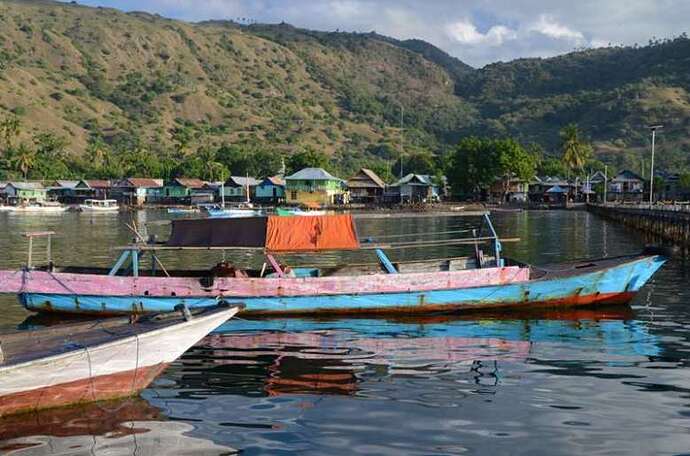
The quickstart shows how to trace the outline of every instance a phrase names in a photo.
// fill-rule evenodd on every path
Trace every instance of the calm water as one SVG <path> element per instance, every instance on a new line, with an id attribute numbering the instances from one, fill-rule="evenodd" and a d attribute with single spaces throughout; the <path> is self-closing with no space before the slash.
<path id="1" fill-rule="evenodd" d="M 136 399 L 49 411 L 0 421 L 0 454 L 118 454 L 147 455 L 170 454 L 353 454 L 690 454 L 690 352 L 689 267 L 676 259 L 663 268 L 629 307 L 569 312 L 465 318 L 451 317 L 392 321 L 372 319 L 231 321 L 189 351 Z M 637 235 L 583 212 L 552 211 L 495 215 L 497 229 L 505 237 L 522 237 L 522 243 L 505 245 L 506 253 L 520 260 L 542 263 L 589 256 L 614 255 L 639 251 L 643 243 Z M 18 267 L 25 259 L 25 244 L 18 232 L 48 228 L 60 232 L 53 248 L 58 262 L 108 264 L 115 258 L 108 246 L 125 242 L 131 236 L 123 225 L 131 216 L 88 216 L 73 214 L 45 218 L 0 214 L 0 267 Z M 466 219 L 428 219 L 403 222 L 369 221 L 358 226 L 362 236 L 467 228 Z M 0 327 L 15 327 L 29 315 L 11 298 L 0 298 Z M 135 215 L 139 223 L 165 217 L 161 212 L 142 212 Z M 216 258 L 193 256 L 187 262 L 207 265 Z M 412 258 L 420 253 L 406 251 L 396 258 Z M 437 255 L 451 255 L 459 252 L 438 250 Z"/>

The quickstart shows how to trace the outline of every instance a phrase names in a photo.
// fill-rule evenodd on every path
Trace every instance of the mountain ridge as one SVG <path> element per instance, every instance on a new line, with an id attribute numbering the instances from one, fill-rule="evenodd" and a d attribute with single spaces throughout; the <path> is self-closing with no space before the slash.
<path id="1" fill-rule="evenodd" d="M 648 148 L 647 124 L 661 122 L 667 127 L 659 138 L 659 165 L 672 170 L 690 168 L 690 41 L 684 36 L 643 46 L 613 47 L 578 51 L 555 57 L 498 62 L 476 69 L 431 44 L 415 39 L 399 40 L 374 33 L 318 32 L 283 24 L 240 24 L 230 21 L 183 22 L 144 12 L 128 12 L 41 0 L 0 3 L 0 115 L 18 114 L 23 120 L 25 136 L 42 131 L 53 131 L 70 139 L 72 153 L 80 155 L 97 136 L 111 144 L 151 144 L 151 148 L 193 149 L 207 144 L 256 143 L 284 154 L 307 148 L 323 150 L 349 170 L 365 160 L 395 161 L 399 138 L 400 111 L 404 109 L 405 149 L 408 153 L 431 151 L 441 156 L 462 137 L 470 135 L 512 136 L 523 142 L 540 144 L 548 155 L 558 155 L 558 129 L 574 121 L 593 141 L 598 157 L 617 167 L 639 168 Z M 180 133 L 184 129 L 190 138 L 181 146 Z"/>

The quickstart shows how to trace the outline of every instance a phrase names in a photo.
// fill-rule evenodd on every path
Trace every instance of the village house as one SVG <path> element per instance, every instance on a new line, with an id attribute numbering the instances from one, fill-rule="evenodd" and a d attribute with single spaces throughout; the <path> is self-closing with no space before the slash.
<path id="1" fill-rule="evenodd" d="M 70 203 L 76 194 L 76 188 L 79 182 L 78 180 L 55 180 L 46 187 L 48 198 L 63 203 Z"/>
<path id="2" fill-rule="evenodd" d="M 639 202 L 643 200 L 644 186 L 644 179 L 637 174 L 629 170 L 623 170 L 614 176 L 608 183 L 607 198 L 610 201 L 632 201 Z"/>
<path id="3" fill-rule="evenodd" d="M 201 204 L 214 202 L 214 191 L 210 189 L 205 181 L 194 178 L 176 178 L 169 181 L 161 188 L 157 189 L 148 197 L 148 201 L 160 204 Z"/>
<path id="4" fill-rule="evenodd" d="M 126 178 L 115 183 L 113 187 L 112 197 L 121 203 L 135 205 L 143 205 L 150 197 L 155 199 L 163 187 L 163 179 L 141 178 Z"/>
<path id="5" fill-rule="evenodd" d="M 224 182 L 223 190 L 226 201 L 235 202 L 248 202 L 254 200 L 255 190 L 260 182 L 256 179 L 252 177 L 231 176 Z"/>
<path id="6" fill-rule="evenodd" d="M 285 181 L 281 176 L 265 177 L 255 188 L 255 202 L 263 204 L 278 204 L 285 201 Z"/>
<path id="7" fill-rule="evenodd" d="M 523 203 L 528 201 L 529 187 L 529 181 L 518 177 L 514 175 L 506 175 L 495 180 L 489 189 L 489 199 L 491 202 L 504 203 Z"/>
<path id="8" fill-rule="evenodd" d="M 75 187 L 75 202 L 82 202 L 87 199 L 108 199 L 109 196 L 112 190 L 112 182 L 109 180 L 80 180 Z"/>
<path id="9" fill-rule="evenodd" d="M 309 206 L 323 206 L 348 203 L 348 195 L 344 186 L 344 181 L 332 175 L 321 168 L 305 168 L 285 178 L 286 184 L 286 202 L 292 204 L 301 204 Z"/>
<path id="10" fill-rule="evenodd" d="M 550 205 L 565 205 L 568 201 L 574 197 L 574 185 L 566 180 L 556 176 L 550 176 L 542 177 L 536 176 L 530 181 L 528 193 L 530 202 L 538 204 L 544 203 Z"/>
<path id="11" fill-rule="evenodd" d="M 440 200 L 441 187 L 433 182 L 432 176 L 410 173 L 395 183 L 386 188 L 385 199 L 392 202 L 400 201 L 405 202 L 430 202 Z"/>
<path id="12" fill-rule="evenodd" d="M 372 170 L 365 168 L 361 168 L 358 173 L 348 179 L 347 186 L 350 192 L 350 198 L 351 202 L 368 204 L 377 203 L 382 199 L 386 186 L 382 179 Z"/>
<path id="13" fill-rule="evenodd" d="M 4 193 L 7 201 L 15 203 L 26 203 L 43 202 L 47 200 L 47 190 L 40 182 L 8 182 L 4 189 Z"/>

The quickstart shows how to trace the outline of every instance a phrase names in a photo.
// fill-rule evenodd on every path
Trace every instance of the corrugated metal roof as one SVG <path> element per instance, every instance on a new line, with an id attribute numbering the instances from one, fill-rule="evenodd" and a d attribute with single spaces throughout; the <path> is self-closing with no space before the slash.
<path id="1" fill-rule="evenodd" d="M 174 178 L 173 182 L 181 186 L 189 188 L 197 189 L 204 188 L 206 184 L 206 182 L 200 179 L 192 178 Z"/>
<path id="2" fill-rule="evenodd" d="M 119 183 L 118 186 L 128 186 L 136 188 L 158 188 L 163 187 L 163 179 L 143 178 L 127 178 Z"/>
<path id="3" fill-rule="evenodd" d="M 365 168 L 361 168 L 358 174 L 348 179 L 348 186 L 352 188 L 385 188 L 385 184 L 381 178 L 373 171 L 369 169 Z"/>
<path id="4" fill-rule="evenodd" d="M 322 168 L 305 168 L 285 178 L 285 180 L 334 180 L 341 181 L 343 180 L 332 175 L 326 171 Z"/>
<path id="5" fill-rule="evenodd" d="M 558 185 L 554 185 L 554 186 L 547 190 L 546 193 L 566 193 L 569 191 Z"/>
<path id="6" fill-rule="evenodd" d="M 279 176 L 274 176 L 270 177 L 266 177 L 261 183 L 262 186 L 265 183 L 277 186 L 285 186 L 285 182 L 283 178 Z"/>
<path id="7" fill-rule="evenodd" d="M 250 186 L 256 186 L 260 184 L 260 181 L 259 181 L 253 177 L 230 176 L 225 183 L 226 186 L 240 186 L 244 187 L 248 185 Z"/>
<path id="8" fill-rule="evenodd" d="M 37 182 L 10 182 L 9 181 L 8 186 L 10 185 L 16 189 L 23 190 L 41 190 L 45 189 L 41 183 Z"/>
<path id="9" fill-rule="evenodd" d="M 87 186 L 91 188 L 110 188 L 113 186 L 112 185 L 111 181 L 107 180 L 85 180 L 81 182 L 85 182 Z"/>
<path id="10" fill-rule="evenodd" d="M 56 185 L 53 187 L 58 188 L 65 188 L 72 189 L 76 187 L 80 181 L 76 180 L 56 180 L 55 183 Z"/>

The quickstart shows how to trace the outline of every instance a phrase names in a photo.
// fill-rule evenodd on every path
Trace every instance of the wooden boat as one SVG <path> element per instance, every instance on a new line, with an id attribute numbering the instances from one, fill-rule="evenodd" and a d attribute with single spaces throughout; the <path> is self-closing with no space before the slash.
<path id="1" fill-rule="evenodd" d="M 116 213 L 120 210 L 116 200 L 108 199 L 98 200 L 100 199 L 86 199 L 83 204 L 79 205 L 79 209 L 84 212 L 105 213 Z"/>
<path id="2" fill-rule="evenodd" d="M 485 236 L 445 240 L 377 243 L 360 243 L 351 215 L 288 217 L 275 216 L 234 219 L 173 220 L 170 240 L 162 244 L 139 243 L 124 247 L 122 255 L 111 269 L 74 267 L 25 268 L 19 271 L 0 271 L 0 292 L 16 293 L 28 310 L 96 314 L 121 314 L 171 311 L 181 303 L 191 308 L 213 306 L 220 299 L 245 302 L 247 313 L 267 315 L 306 315 L 375 313 L 428 314 L 482 309 L 556 307 L 628 303 L 667 259 L 656 250 L 639 254 L 537 267 L 501 259 L 501 244 L 487 215 L 483 214 L 489 233 Z M 204 271 L 167 271 L 157 256 L 158 251 L 225 250 L 233 248 L 264 251 L 266 261 L 260 270 L 245 270 L 223 263 Z M 355 265 L 338 265 L 331 267 L 286 267 L 275 256 L 288 253 L 311 253 L 326 250 L 355 250 L 375 253 L 378 262 Z M 392 262 L 383 249 L 417 248 L 421 246 L 464 245 L 475 247 L 473 256 L 410 262 Z M 149 254 L 152 268 L 144 270 L 140 264 L 140 258 Z M 479 246 L 490 242 L 492 253 L 485 256 Z M 130 268 L 122 270 L 129 261 Z"/>
<path id="3" fill-rule="evenodd" d="M 65 325 L 30 331 L 20 331 L 0 335 L 0 416 L 20 412 L 77 403 L 111 399 L 135 394 L 146 386 L 173 361 L 198 341 L 238 312 L 238 307 L 216 306 L 192 312 L 184 306 L 181 317 L 174 314 L 145 317 L 135 321 L 125 318 L 118 318 Z"/>
<path id="4" fill-rule="evenodd" d="M 306 211 L 300 208 L 285 208 L 279 207 L 275 209 L 276 215 L 283 216 L 314 216 L 325 215 L 328 213 L 323 210 L 310 210 Z"/>
<path id="5" fill-rule="evenodd" d="M 57 202 L 49 201 L 44 202 L 2 206 L 2 211 L 5 212 L 23 214 L 59 214 L 64 213 L 67 209 L 67 207 Z"/>
<path id="6" fill-rule="evenodd" d="M 177 215 L 184 214 L 197 213 L 201 211 L 199 210 L 201 209 L 192 207 L 188 208 L 181 208 L 178 207 L 174 208 L 168 208 L 167 211 L 168 214 L 172 214 Z"/>

